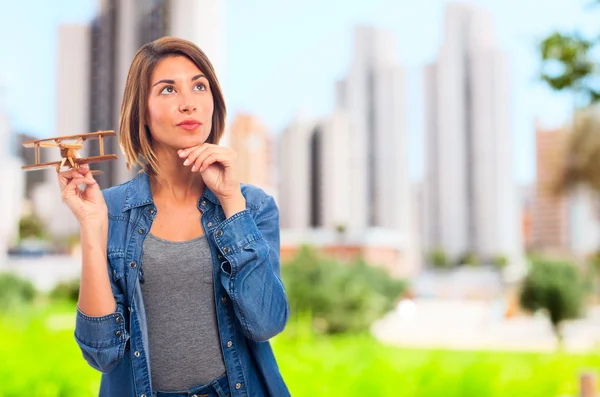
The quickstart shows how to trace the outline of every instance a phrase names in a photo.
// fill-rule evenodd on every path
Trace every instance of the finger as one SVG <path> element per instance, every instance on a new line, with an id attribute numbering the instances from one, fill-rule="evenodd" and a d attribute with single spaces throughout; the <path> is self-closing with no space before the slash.
<path id="1" fill-rule="evenodd" d="M 207 158 L 210 154 L 214 153 L 219 155 L 218 159 L 233 159 L 235 152 L 228 148 L 215 145 L 210 150 L 206 150 L 199 154 L 199 155 L 194 161 L 198 166 L 194 169 L 198 170 L 203 160 Z"/>
<path id="2" fill-rule="evenodd" d="M 80 165 L 78 170 L 82 175 L 86 175 L 86 174 L 90 173 L 89 165 L 87 164 L 83 164 L 81 165 Z"/>
<path id="3" fill-rule="evenodd" d="M 201 144 L 183 149 L 178 150 L 178 152 L 177 152 L 180 157 L 183 158 L 187 157 L 190 153 L 196 149 L 208 146 L 211 144 L 206 143 Z"/>
<path id="4" fill-rule="evenodd" d="M 70 198 L 79 195 L 80 191 L 77 185 L 86 184 L 89 180 L 81 175 L 79 176 L 73 176 L 67 184 L 61 193 L 62 202 L 66 202 Z"/>
<path id="5" fill-rule="evenodd" d="M 229 167 L 232 163 L 232 157 L 229 153 L 225 152 L 214 152 L 204 156 L 200 156 L 204 158 L 199 158 L 192 169 L 192 171 L 198 170 L 202 172 L 208 168 L 212 163 L 218 162 L 225 167 Z"/>
<path id="6" fill-rule="evenodd" d="M 197 147 L 189 153 L 188 152 L 187 159 L 182 163 L 186 166 L 193 164 L 199 156 L 203 153 L 207 151 L 211 151 L 215 150 L 215 148 L 209 145 L 202 145 Z"/>
<path id="7" fill-rule="evenodd" d="M 59 185 L 60 185 L 61 191 L 65 189 L 69 182 L 74 178 L 84 177 L 77 170 L 73 169 L 69 169 L 69 170 L 58 173 Z"/>

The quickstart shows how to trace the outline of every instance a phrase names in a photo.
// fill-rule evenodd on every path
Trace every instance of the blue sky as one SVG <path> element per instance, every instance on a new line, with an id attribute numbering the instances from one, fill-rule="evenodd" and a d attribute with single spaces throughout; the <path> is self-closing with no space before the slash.
<path id="1" fill-rule="evenodd" d="M 225 4 L 226 30 L 226 65 L 223 80 L 226 98 L 231 116 L 237 111 L 251 112 L 258 116 L 275 132 L 280 131 L 295 113 L 301 110 L 317 116 L 327 114 L 333 106 L 333 83 L 344 76 L 351 58 L 353 27 L 358 24 L 370 24 L 391 30 L 396 38 L 397 59 L 407 68 L 407 94 L 409 107 L 407 125 L 408 143 L 411 148 L 410 169 L 412 177 L 419 178 L 423 175 L 423 120 L 425 116 L 421 88 L 421 67 L 434 60 L 442 38 L 442 20 L 446 0 L 422 0 L 418 2 L 400 2 L 396 0 L 372 0 L 368 2 L 333 0 L 286 1 L 282 0 L 227 0 Z M 516 180 L 521 183 L 532 181 L 535 172 L 533 130 L 535 116 L 550 126 L 564 122 L 568 116 L 571 103 L 570 98 L 551 93 L 536 80 L 538 65 L 535 49 L 538 40 L 554 29 L 572 30 L 576 27 L 589 34 L 600 33 L 597 22 L 600 9 L 595 12 L 585 8 L 589 1 L 569 0 L 471 0 L 494 15 L 498 46 L 511 54 L 514 165 Z M 28 131 L 37 136 L 55 135 L 55 119 L 57 26 L 61 23 L 87 23 L 96 12 L 96 0 L 30 0 L 3 4 L 0 16 L 0 86 L 4 86 L 4 99 L 15 131 Z"/>

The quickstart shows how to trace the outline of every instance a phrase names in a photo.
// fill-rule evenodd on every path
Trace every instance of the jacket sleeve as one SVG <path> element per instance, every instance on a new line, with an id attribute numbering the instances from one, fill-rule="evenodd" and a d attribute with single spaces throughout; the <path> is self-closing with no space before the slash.
<path id="1" fill-rule="evenodd" d="M 221 223 L 214 231 L 214 239 L 223 257 L 221 265 L 221 282 L 228 293 L 233 305 L 235 314 L 246 337 L 254 341 L 266 341 L 281 332 L 286 325 L 289 315 L 289 306 L 280 274 L 280 248 L 279 213 L 275 202 L 271 196 L 267 196 L 260 205 L 254 217 L 248 208 L 235 214 Z"/>
<path id="2" fill-rule="evenodd" d="M 75 339 L 81 350 L 85 359 L 90 366 L 104 373 L 110 372 L 124 355 L 126 343 L 129 338 L 129 335 L 125 328 L 125 324 L 122 305 L 118 304 L 115 312 L 104 316 L 96 317 L 89 316 L 85 314 L 77 308 L 75 333 Z"/>

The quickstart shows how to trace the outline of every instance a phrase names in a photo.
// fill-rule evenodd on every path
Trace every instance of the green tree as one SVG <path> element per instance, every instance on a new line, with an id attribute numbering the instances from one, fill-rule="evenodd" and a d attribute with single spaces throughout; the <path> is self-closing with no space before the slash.
<path id="1" fill-rule="evenodd" d="M 573 96 L 574 109 L 572 133 L 569 142 L 564 163 L 564 168 L 557 177 L 555 187 L 556 192 L 565 192 L 578 185 L 582 185 L 592 189 L 595 193 L 600 193 L 600 176 L 597 168 L 600 163 L 600 107 L 595 105 L 600 104 L 600 60 L 596 54 L 600 46 L 600 31 L 597 37 L 587 38 L 577 31 L 571 33 L 555 31 L 539 43 L 539 52 L 541 65 L 540 78 L 553 91 L 569 93 Z M 594 0 L 591 5 L 600 11 L 600 0 Z"/>
<path id="2" fill-rule="evenodd" d="M 371 323 L 390 311 L 406 286 L 404 281 L 391 278 L 386 272 L 379 268 L 367 265 L 363 260 L 356 260 L 350 263 L 344 263 L 324 256 L 311 247 L 304 246 L 295 258 L 282 266 L 282 275 L 292 314 L 296 318 L 308 318 L 316 331 L 330 334 L 346 332 L 362 332 L 368 330 Z"/>
<path id="3" fill-rule="evenodd" d="M 523 282 L 520 292 L 520 303 L 523 308 L 532 312 L 542 310 L 547 314 L 560 347 L 563 339 L 562 326 L 565 320 L 579 317 L 583 307 L 583 284 L 578 270 L 572 263 L 540 259 L 534 261 L 528 273 Z"/>

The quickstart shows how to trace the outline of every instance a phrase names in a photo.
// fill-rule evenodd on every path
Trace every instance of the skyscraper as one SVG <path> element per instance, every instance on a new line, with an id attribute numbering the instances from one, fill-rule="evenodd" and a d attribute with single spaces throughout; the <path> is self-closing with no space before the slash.
<path id="1" fill-rule="evenodd" d="M 350 207 L 352 190 L 349 170 L 350 158 L 348 134 L 350 129 L 348 118 L 341 112 L 335 112 L 330 116 L 316 120 L 308 118 L 297 117 L 281 135 L 279 143 L 280 158 L 279 167 L 279 202 L 282 228 L 298 230 L 313 228 L 322 228 L 332 230 L 341 227 L 345 229 L 352 225 L 353 217 Z"/>
<path id="2" fill-rule="evenodd" d="M 520 260 L 521 244 L 518 211 L 516 204 L 517 189 L 513 181 L 511 145 L 510 82 L 507 55 L 496 47 L 491 17 L 486 13 L 468 4 L 450 4 L 445 13 L 445 39 L 436 62 L 425 69 L 426 121 L 426 208 L 425 242 L 427 249 L 440 248 L 454 258 L 466 253 L 475 253 L 486 259 L 504 254 L 516 261 Z"/>
<path id="3" fill-rule="evenodd" d="M 348 115 L 350 126 L 345 137 L 348 141 L 351 160 L 349 171 L 351 180 L 351 193 L 349 197 L 352 216 L 350 227 L 357 229 L 373 227 L 389 228 L 408 235 L 411 223 L 410 203 L 411 199 L 404 125 L 405 121 L 404 80 L 405 72 L 395 59 L 394 40 L 390 33 L 367 26 L 358 26 L 354 33 L 354 55 L 346 78 L 338 83 L 336 89 L 336 109 L 343 111 Z"/>
<path id="4" fill-rule="evenodd" d="M 11 133 L 11 128 L 8 116 L 4 104 L 5 102 L 3 86 L 0 86 L 0 177 L 3 183 L 3 193 L 0 197 L 0 269 L 5 264 L 7 255 L 7 249 L 10 244 L 16 241 L 19 236 L 19 220 L 21 213 L 24 194 L 24 174 L 20 168 L 23 164 L 20 158 L 16 157 L 10 143 L 13 137 Z"/>

